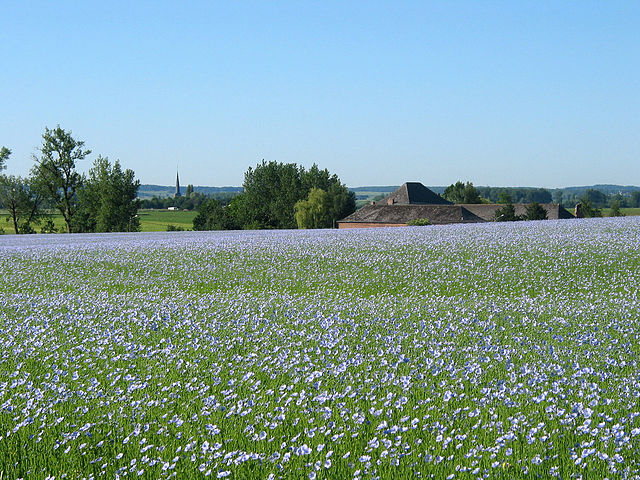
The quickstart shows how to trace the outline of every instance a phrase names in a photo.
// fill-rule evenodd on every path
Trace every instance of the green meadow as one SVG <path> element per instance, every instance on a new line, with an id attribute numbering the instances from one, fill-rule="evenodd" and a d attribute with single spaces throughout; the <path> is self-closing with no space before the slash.
<path id="1" fill-rule="evenodd" d="M 151 232 L 166 231 L 169 225 L 180 227 L 185 230 L 191 230 L 193 227 L 193 220 L 198 213 L 195 211 L 180 211 L 158 210 L 139 210 L 138 215 L 140 222 L 142 232 Z M 9 217 L 6 211 L 0 210 L 0 226 L 4 231 L 5 234 L 13 233 L 13 228 Z M 65 224 L 60 214 L 52 214 L 51 217 L 58 232 L 65 232 Z M 35 232 L 40 232 L 41 226 L 34 225 Z"/>

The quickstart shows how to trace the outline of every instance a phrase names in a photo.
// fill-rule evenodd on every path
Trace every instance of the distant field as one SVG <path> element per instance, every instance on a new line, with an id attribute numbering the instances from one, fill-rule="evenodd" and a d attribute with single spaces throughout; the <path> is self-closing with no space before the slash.
<path id="1" fill-rule="evenodd" d="M 640 208 L 622 208 L 621 210 L 624 215 L 629 216 L 636 216 L 640 215 Z M 603 216 L 609 216 L 610 210 L 609 208 L 605 208 L 604 210 L 603 208 Z"/>
<path id="2" fill-rule="evenodd" d="M 139 216 L 142 229 L 141 232 L 166 231 L 169 224 L 177 226 L 187 230 L 193 229 L 193 220 L 198 213 L 195 211 L 180 211 L 158 210 L 139 210 Z"/>
<path id="3" fill-rule="evenodd" d="M 166 231 L 169 224 L 174 225 L 177 227 L 181 227 L 185 230 L 189 230 L 193 228 L 193 220 L 198 213 L 195 211 L 180 211 L 158 210 L 139 210 L 138 216 L 140 217 L 141 231 L 143 232 Z M 0 227 L 8 234 L 13 233 L 13 228 L 6 211 L 0 210 Z M 65 232 L 65 225 L 61 215 L 55 213 L 52 218 L 56 227 L 59 232 Z M 34 229 L 40 233 L 41 227 L 36 225 Z"/>

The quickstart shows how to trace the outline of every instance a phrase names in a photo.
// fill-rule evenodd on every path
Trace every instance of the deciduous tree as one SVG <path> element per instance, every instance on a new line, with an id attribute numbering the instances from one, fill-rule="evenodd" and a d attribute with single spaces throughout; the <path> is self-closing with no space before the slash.
<path id="1" fill-rule="evenodd" d="M 129 169 L 123 171 L 118 160 L 112 165 L 107 157 L 98 156 L 87 177 L 83 178 L 82 186 L 78 189 L 78 213 L 73 225 L 75 231 L 92 231 L 103 232 L 126 231 L 138 231 L 140 227 L 137 212 L 139 205 L 139 201 L 136 197 L 139 184 L 133 171 Z"/>
<path id="2" fill-rule="evenodd" d="M 35 164 L 32 170 L 33 177 L 38 185 L 38 189 L 45 193 L 47 202 L 62 214 L 68 233 L 72 233 L 72 222 L 77 210 L 77 191 L 82 182 L 82 178 L 76 169 L 76 162 L 84 159 L 92 151 L 84 149 L 84 142 L 75 140 L 71 135 L 71 131 L 67 132 L 58 125 L 54 130 L 45 129 L 39 157 L 34 156 Z"/>
<path id="3" fill-rule="evenodd" d="M 198 214 L 193 221 L 193 230 L 221 230 L 232 229 L 234 228 L 233 221 L 226 208 L 222 207 L 218 201 L 214 197 L 205 202 L 200 206 Z"/>
<path id="4" fill-rule="evenodd" d="M 449 201 L 456 204 L 473 204 L 482 203 L 482 200 L 472 182 L 466 182 L 466 184 L 460 181 L 445 188 L 442 197 Z"/>
<path id="5" fill-rule="evenodd" d="M 7 211 L 15 233 L 33 233 L 32 223 L 38 223 L 42 213 L 42 197 L 33 186 L 32 182 L 28 179 L 17 176 L 0 175 L 0 202 Z"/>
<path id="6" fill-rule="evenodd" d="M 331 210 L 333 206 L 329 194 L 325 191 L 319 188 L 312 187 L 307 198 L 299 201 L 295 205 L 295 216 L 298 228 L 303 229 L 328 228 L 332 226 Z"/>

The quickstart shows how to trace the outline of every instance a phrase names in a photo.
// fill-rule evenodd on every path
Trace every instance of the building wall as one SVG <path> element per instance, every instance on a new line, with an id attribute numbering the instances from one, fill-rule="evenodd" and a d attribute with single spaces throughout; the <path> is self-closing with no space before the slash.
<path id="1" fill-rule="evenodd" d="M 387 227 L 397 227 L 408 226 L 405 224 L 383 223 L 375 223 L 353 222 L 338 222 L 338 229 L 355 228 L 364 228 Z"/>

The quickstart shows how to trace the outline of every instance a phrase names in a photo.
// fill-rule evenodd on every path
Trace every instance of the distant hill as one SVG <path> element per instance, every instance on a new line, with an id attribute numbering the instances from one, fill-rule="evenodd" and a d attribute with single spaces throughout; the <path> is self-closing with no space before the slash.
<path id="1" fill-rule="evenodd" d="M 548 189 L 551 191 L 557 190 L 561 190 L 565 193 L 576 194 L 580 195 L 589 189 L 594 189 L 599 191 L 608 195 L 620 193 L 624 196 L 626 194 L 630 194 L 631 192 L 640 190 L 640 186 L 624 186 L 608 184 L 598 184 L 590 186 L 584 186 L 564 187 L 556 189 Z"/>
<path id="2" fill-rule="evenodd" d="M 619 193 L 627 197 L 631 192 L 640 190 L 640 186 L 626 186 L 607 184 L 597 184 L 590 186 L 577 186 L 557 188 L 551 188 L 545 189 L 552 193 L 556 191 L 561 190 L 565 194 L 580 196 L 588 189 L 594 189 L 599 191 L 608 195 Z M 358 200 L 368 200 L 380 195 L 387 195 L 395 190 L 400 186 L 362 186 L 358 187 L 349 187 L 349 190 L 354 192 Z M 154 196 L 161 197 L 173 196 L 175 190 L 175 186 L 165 186 L 148 184 L 144 184 L 139 187 L 138 196 L 140 199 L 150 198 Z M 194 191 L 209 195 L 209 194 L 226 192 L 231 193 L 238 193 L 243 191 L 243 187 L 227 186 L 220 187 L 202 186 L 194 186 Z M 444 186 L 428 186 L 431 190 L 438 194 L 442 194 L 446 187 Z M 537 188 L 535 187 L 492 187 L 496 188 Z M 183 194 L 187 187 L 182 185 L 181 189 Z"/>

